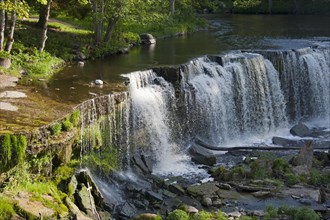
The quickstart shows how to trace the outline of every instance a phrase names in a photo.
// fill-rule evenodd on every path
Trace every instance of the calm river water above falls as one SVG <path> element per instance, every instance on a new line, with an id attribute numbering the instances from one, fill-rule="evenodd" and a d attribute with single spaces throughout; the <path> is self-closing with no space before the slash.
<path id="1" fill-rule="evenodd" d="M 123 79 L 121 74 L 139 70 L 148 69 L 156 66 L 160 66 L 181 64 L 187 62 L 193 58 L 209 54 L 221 54 L 233 50 L 279 49 L 291 49 L 300 48 L 313 45 L 320 41 L 330 41 L 330 16 L 319 16 L 267 15 L 228 15 L 222 16 L 208 15 L 207 17 L 215 29 L 211 31 L 201 31 L 196 33 L 183 36 L 163 39 L 158 39 L 156 45 L 135 47 L 128 54 L 110 57 L 100 60 L 86 62 L 85 66 L 81 68 L 75 64 L 67 67 L 57 75 L 44 91 L 50 95 L 58 98 L 64 102 L 79 102 L 85 99 L 92 97 L 91 92 L 99 95 L 123 89 Z M 105 86 L 102 88 L 89 87 L 89 83 L 96 79 L 101 79 L 105 81 Z"/>

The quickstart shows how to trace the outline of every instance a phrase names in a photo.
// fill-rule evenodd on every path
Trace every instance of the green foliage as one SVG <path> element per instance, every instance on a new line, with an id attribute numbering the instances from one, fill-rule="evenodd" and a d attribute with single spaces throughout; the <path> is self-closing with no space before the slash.
<path id="1" fill-rule="evenodd" d="M 83 163 L 93 169 L 100 170 L 105 173 L 111 173 L 115 170 L 119 169 L 121 164 L 120 161 L 118 149 L 114 147 L 110 146 L 108 147 L 102 148 L 102 152 L 98 149 L 94 149 L 89 155 L 83 158 Z"/>
<path id="2" fill-rule="evenodd" d="M 266 207 L 266 212 L 264 218 L 266 220 L 276 218 L 278 215 L 278 210 L 272 206 L 270 205 Z"/>
<path id="3" fill-rule="evenodd" d="M 12 217 L 16 214 L 14 208 L 13 204 L 8 199 L 4 197 L 0 194 L 0 219 L 12 219 Z"/>
<path id="4" fill-rule="evenodd" d="M 30 167 L 31 165 L 30 171 L 31 173 L 35 173 L 39 175 L 41 175 L 48 176 L 51 168 L 51 157 L 49 153 L 46 153 L 38 155 L 33 155 L 31 159 L 30 160 Z"/>
<path id="5" fill-rule="evenodd" d="M 79 125 L 80 117 L 80 112 L 81 111 L 77 110 L 73 112 L 70 117 L 70 122 L 74 125 L 72 126 L 77 127 Z"/>
<path id="6" fill-rule="evenodd" d="M 261 160 L 257 159 L 259 160 L 255 160 L 250 164 L 252 177 L 255 179 L 264 179 L 270 177 L 271 173 L 269 167 L 270 167 L 269 162 L 268 160 Z"/>
<path id="7" fill-rule="evenodd" d="M 138 34 L 137 33 L 129 32 L 125 32 L 124 34 L 123 32 L 123 37 L 126 43 L 131 44 L 137 44 L 141 42 L 141 40 Z"/>
<path id="8" fill-rule="evenodd" d="M 59 66 L 63 65 L 63 60 L 52 56 L 47 52 L 40 52 L 36 49 L 29 50 L 23 49 L 24 50 L 15 49 L 13 53 L 12 61 L 13 59 L 13 64 L 11 68 L 16 69 L 22 69 L 26 71 L 27 77 L 36 80 L 41 79 L 48 79 L 53 75 L 51 74 L 58 70 Z"/>
<path id="9" fill-rule="evenodd" d="M 201 211 L 193 215 L 190 219 L 193 220 L 210 220 L 214 219 L 214 216 L 210 213 L 205 211 Z"/>
<path id="10" fill-rule="evenodd" d="M 58 185 L 62 180 L 66 180 L 70 178 L 73 174 L 74 172 L 74 168 L 70 167 L 66 165 L 65 165 L 58 167 L 54 173 L 54 181 L 55 185 Z"/>
<path id="11" fill-rule="evenodd" d="M 11 142 L 11 138 L 9 134 L 5 134 L 2 142 L 1 151 L 1 161 L 3 169 L 4 170 L 10 165 L 11 157 L 12 157 Z"/>
<path id="12" fill-rule="evenodd" d="M 11 56 L 9 52 L 2 50 L 0 52 L 0 59 L 12 58 L 11 57 Z"/>
<path id="13" fill-rule="evenodd" d="M 16 188 L 15 191 L 19 192 L 20 191 L 24 191 L 29 193 L 33 196 L 32 197 L 31 199 L 36 200 L 42 202 L 45 206 L 54 210 L 55 210 L 55 212 L 59 214 L 63 213 L 68 212 L 68 211 L 67 207 L 63 204 L 62 200 L 64 199 L 66 195 L 59 190 L 57 188 L 53 182 L 34 182 L 36 183 L 27 182 L 27 183 Z M 51 195 L 52 198 L 46 197 L 43 195 Z"/>
<path id="14" fill-rule="evenodd" d="M 307 220 L 305 219 L 312 220 L 319 220 L 320 218 L 320 216 L 313 210 L 309 208 L 305 207 L 299 207 L 291 208 L 287 206 L 281 206 L 278 210 L 278 214 L 285 215 L 289 217 L 289 219 L 296 220 Z"/>
<path id="15" fill-rule="evenodd" d="M 169 214 L 166 219 L 169 220 L 189 220 L 189 215 L 185 212 L 183 210 L 177 209 L 173 211 L 169 213 Z"/>
<path id="16" fill-rule="evenodd" d="M 290 173 L 286 173 L 284 177 L 284 178 L 286 181 L 288 185 L 294 185 L 300 182 L 300 180 L 299 176 L 294 175 L 296 174 Z"/>
<path id="17" fill-rule="evenodd" d="M 284 175 L 285 173 L 289 171 L 289 164 L 282 158 L 278 158 L 274 160 L 272 165 L 273 175 L 276 177 L 280 177 Z"/>
<path id="18" fill-rule="evenodd" d="M 261 0 L 234 0 L 233 5 L 235 6 L 233 7 L 241 8 L 245 8 L 243 9 L 255 7 L 261 4 Z"/>
<path id="19" fill-rule="evenodd" d="M 61 133 L 62 125 L 62 124 L 57 122 L 57 123 L 54 124 L 49 127 L 51 128 L 49 128 L 52 135 L 57 135 Z"/>
<path id="20" fill-rule="evenodd" d="M 73 127 L 73 123 L 68 120 L 70 119 L 65 119 L 62 123 L 62 130 L 65 131 L 70 131 Z"/>
<path id="21" fill-rule="evenodd" d="M 23 135 L 19 135 L 17 139 L 16 151 L 17 157 L 17 163 L 20 164 L 24 163 L 25 155 L 26 154 L 27 142 L 26 137 Z"/>
<path id="22" fill-rule="evenodd" d="M 219 209 L 218 212 L 216 214 L 216 219 L 219 220 L 228 220 L 228 218 L 224 216 L 223 211 L 222 213 Z"/>

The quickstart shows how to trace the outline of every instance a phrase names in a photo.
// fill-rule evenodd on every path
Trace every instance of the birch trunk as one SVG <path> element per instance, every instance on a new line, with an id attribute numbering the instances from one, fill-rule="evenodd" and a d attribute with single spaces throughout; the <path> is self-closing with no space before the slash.
<path id="1" fill-rule="evenodd" d="M 0 10 L 0 50 L 3 50 L 4 48 L 4 41 L 5 35 L 4 37 L 5 29 L 5 12 L 4 10 Z M 1 5 L 4 1 L 5 0 L 0 0 Z"/>
<path id="2" fill-rule="evenodd" d="M 9 52 L 11 52 L 12 46 L 14 42 L 14 35 L 16 20 L 16 12 L 15 10 L 11 12 L 11 18 L 10 29 L 6 45 L 5 50 Z"/>
<path id="3" fill-rule="evenodd" d="M 46 12 L 44 22 L 42 26 L 43 27 L 42 31 L 40 44 L 39 49 L 40 53 L 41 52 L 44 50 L 46 41 L 48 37 L 47 36 L 47 32 L 48 28 L 47 28 L 49 16 L 50 15 L 50 11 L 52 0 L 48 0 L 47 3 L 46 8 Z"/>

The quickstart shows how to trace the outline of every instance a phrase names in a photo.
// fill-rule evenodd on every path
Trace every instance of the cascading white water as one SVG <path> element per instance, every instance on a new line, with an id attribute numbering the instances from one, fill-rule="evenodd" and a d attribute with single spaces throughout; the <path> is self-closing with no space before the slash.
<path id="1" fill-rule="evenodd" d="M 200 58 L 190 63 L 182 72 L 184 80 L 182 82 L 183 92 L 190 94 L 183 97 L 194 97 L 194 98 L 184 102 L 195 120 L 195 131 L 193 135 L 197 135 L 215 144 L 230 144 L 230 142 L 243 136 L 261 134 L 272 131 L 287 124 L 284 99 L 280 89 L 280 84 L 277 72 L 269 61 L 264 59 L 261 55 L 253 54 L 244 54 L 239 53 L 222 56 L 223 66 L 211 61 L 206 58 Z"/>
<path id="2" fill-rule="evenodd" d="M 282 84 L 282 88 L 287 104 L 288 114 L 292 121 L 298 121 L 302 119 L 321 119 L 329 123 L 330 117 L 330 48 L 313 49 L 311 48 L 304 48 L 298 50 L 283 52 L 264 53 L 275 63 L 280 74 L 280 79 Z"/>
<path id="3" fill-rule="evenodd" d="M 179 150 L 176 142 L 173 137 L 173 133 L 177 131 L 171 126 L 171 119 L 173 119 L 175 113 L 174 90 L 172 84 L 157 76 L 152 70 L 147 71 L 135 72 L 125 75 L 130 81 L 131 110 L 133 122 L 132 133 L 135 138 L 133 138 L 132 143 L 141 149 L 151 147 L 152 152 L 155 157 L 156 165 L 153 172 L 164 174 L 184 172 L 190 169 L 188 163 L 181 163 L 187 159 Z"/>

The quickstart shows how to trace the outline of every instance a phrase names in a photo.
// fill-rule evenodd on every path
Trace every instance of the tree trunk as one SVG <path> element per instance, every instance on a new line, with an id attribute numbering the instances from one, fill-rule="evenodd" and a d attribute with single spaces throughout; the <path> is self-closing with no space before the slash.
<path id="1" fill-rule="evenodd" d="M 48 2 L 47 1 L 47 5 L 41 5 L 39 11 L 39 17 L 38 21 L 36 25 L 41 28 L 43 28 L 44 25 L 46 21 L 47 13 Z"/>
<path id="2" fill-rule="evenodd" d="M 0 10 L 0 50 L 3 50 L 4 48 L 4 41 L 5 25 L 6 25 L 5 22 L 5 10 Z M 1 5 L 4 1 L 5 0 L 0 0 Z"/>
<path id="3" fill-rule="evenodd" d="M 39 49 L 40 53 L 41 52 L 44 50 L 46 41 L 48 37 L 47 36 L 47 28 L 48 22 L 50 11 L 52 0 L 48 0 L 47 3 L 46 7 L 46 11 L 45 18 L 43 22 L 44 22 L 42 26 L 43 27 L 42 31 L 40 44 Z M 40 21 L 40 16 L 39 19 Z"/>
<path id="4" fill-rule="evenodd" d="M 272 14 L 273 0 L 268 0 L 268 10 L 269 14 Z"/>
<path id="5" fill-rule="evenodd" d="M 101 1 L 99 6 L 96 0 L 90 0 L 89 2 L 91 6 L 93 14 L 94 26 L 95 43 L 97 44 L 101 43 L 102 39 L 103 29 L 103 24 L 104 6 L 104 1 Z"/>
<path id="6" fill-rule="evenodd" d="M 174 15 L 175 11 L 175 0 L 170 0 L 170 14 L 173 15 Z"/>
<path id="7" fill-rule="evenodd" d="M 12 46 L 14 42 L 14 35 L 16 20 L 16 12 L 14 9 L 11 13 L 11 20 L 10 29 L 6 45 L 5 50 L 9 52 L 11 52 Z"/>
<path id="8" fill-rule="evenodd" d="M 108 20 L 108 24 L 105 37 L 104 40 L 105 43 L 109 43 L 111 38 L 111 37 L 114 27 L 119 19 L 117 18 L 113 18 L 115 19 L 110 19 Z"/>

